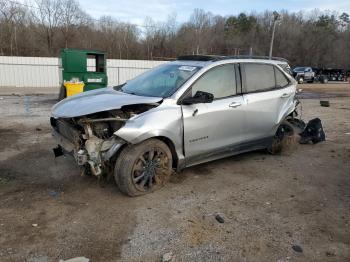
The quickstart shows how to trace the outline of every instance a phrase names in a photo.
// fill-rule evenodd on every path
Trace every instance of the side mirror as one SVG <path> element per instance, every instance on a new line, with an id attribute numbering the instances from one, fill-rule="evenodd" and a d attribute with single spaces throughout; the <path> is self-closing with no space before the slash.
<path id="1" fill-rule="evenodd" d="M 202 103 L 211 103 L 214 99 L 214 95 L 210 93 L 202 91 L 197 91 L 193 97 L 187 97 L 182 100 L 182 104 L 184 105 L 188 105 Z"/>

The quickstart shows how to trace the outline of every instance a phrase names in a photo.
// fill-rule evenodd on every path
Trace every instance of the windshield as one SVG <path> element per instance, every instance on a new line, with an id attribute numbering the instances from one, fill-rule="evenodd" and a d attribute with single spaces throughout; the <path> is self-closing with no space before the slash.
<path id="1" fill-rule="evenodd" d="M 304 72 L 306 68 L 304 67 L 297 67 L 292 70 L 295 72 Z"/>
<path id="2" fill-rule="evenodd" d="M 157 67 L 146 72 L 129 81 L 119 89 L 120 91 L 131 94 L 143 96 L 163 97 L 167 97 L 171 95 L 180 87 L 192 76 L 201 68 L 196 66 L 181 65 L 168 63 Z"/>

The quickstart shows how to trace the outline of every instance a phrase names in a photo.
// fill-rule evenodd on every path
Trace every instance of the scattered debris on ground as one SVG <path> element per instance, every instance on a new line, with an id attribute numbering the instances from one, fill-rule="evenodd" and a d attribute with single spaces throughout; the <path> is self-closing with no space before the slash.
<path id="1" fill-rule="evenodd" d="M 329 107 L 330 105 L 329 101 L 327 101 L 321 100 L 320 103 L 321 106 L 324 107 Z"/>
<path id="2" fill-rule="evenodd" d="M 292 248 L 295 252 L 302 253 L 303 251 L 302 247 L 298 245 L 293 245 Z"/>
<path id="3" fill-rule="evenodd" d="M 59 262 L 89 262 L 89 259 L 85 257 L 75 257 L 77 258 L 73 258 L 66 260 L 59 260 Z"/>
<path id="4" fill-rule="evenodd" d="M 175 257 L 173 253 L 171 252 L 167 252 L 169 253 L 165 253 L 162 258 L 162 262 L 175 262 Z"/>
<path id="5" fill-rule="evenodd" d="M 325 141 L 325 133 L 320 119 L 318 118 L 314 118 L 308 122 L 303 132 L 301 133 L 300 134 L 300 138 L 301 136 L 299 143 L 302 144 L 307 144 L 311 142 L 314 144 L 324 141 Z"/>
<path id="6" fill-rule="evenodd" d="M 219 214 L 218 213 L 215 217 L 216 220 L 220 223 L 224 223 L 225 221 L 223 217 Z"/>

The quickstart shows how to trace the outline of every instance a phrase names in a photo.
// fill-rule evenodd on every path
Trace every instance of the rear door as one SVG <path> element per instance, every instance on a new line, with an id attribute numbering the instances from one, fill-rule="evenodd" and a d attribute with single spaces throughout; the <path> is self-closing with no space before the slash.
<path id="1" fill-rule="evenodd" d="M 184 142 L 186 161 L 186 165 L 190 165 L 217 153 L 223 151 L 233 145 L 238 143 L 244 139 L 244 134 L 243 123 L 244 119 L 243 104 L 243 98 L 241 94 L 240 83 L 238 89 L 237 86 L 239 76 L 236 72 L 234 64 L 225 64 L 213 68 L 204 73 L 191 87 L 188 91 L 187 95 L 193 96 L 198 91 L 203 91 L 208 92 L 214 95 L 214 101 L 211 103 L 202 103 L 190 105 L 182 105 L 184 128 Z"/>
<path id="2" fill-rule="evenodd" d="M 246 105 L 245 110 L 246 123 L 245 128 L 245 133 L 249 141 L 264 139 L 274 136 L 276 128 L 279 124 L 294 106 L 294 101 L 293 103 L 295 88 L 291 82 L 280 69 L 273 65 L 261 63 L 241 63 L 241 68 L 243 83 L 244 100 Z"/>

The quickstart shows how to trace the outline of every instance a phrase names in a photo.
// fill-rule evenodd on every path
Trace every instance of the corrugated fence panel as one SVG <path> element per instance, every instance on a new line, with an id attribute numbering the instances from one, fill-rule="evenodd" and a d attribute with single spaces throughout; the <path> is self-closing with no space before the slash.
<path id="1" fill-rule="evenodd" d="M 59 58 L 35 57 L 16 57 L 0 56 L 0 87 L 44 87 L 55 88 L 59 87 L 60 70 L 59 69 Z M 149 69 L 164 63 L 167 61 L 130 60 L 107 59 L 107 65 L 108 85 L 112 86 L 120 84 L 144 72 Z M 87 61 L 88 67 L 88 71 L 93 71 L 95 66 L 95 62 L 92 58 Z"/>
<path id="2" fill-rule="evenodd" d="M 26 57 L 8 57 L 0 56 L 0 86 L 11 87 L 57 87 L 58 85 L 59 72 L 58 69 L 58 58 L 48 58 Z"/>
<path id="3" fill-rule="evenodd" d="M 123 60 L 111 59 L 107 59 L 107 68 L 108 82 L 110 86 L 113 86 L 124 83 L 125 81 L 129 80 L 138 75 L 152 68 L 161 64 L 165 63 L 167 61 L 159 61 L 137 60 Z"/>

